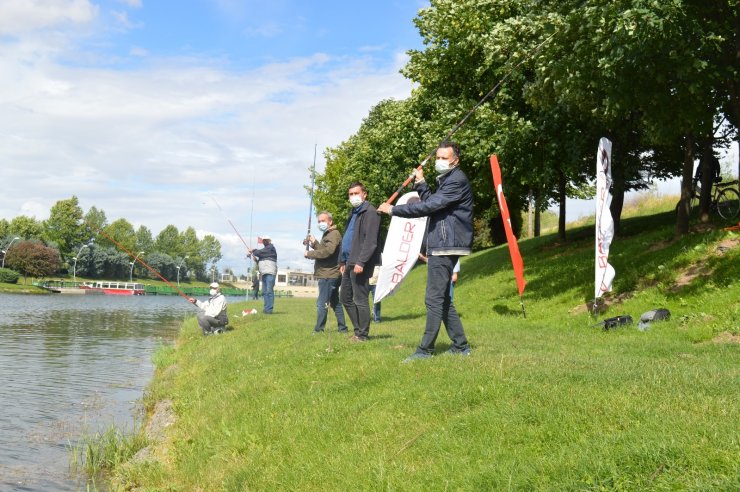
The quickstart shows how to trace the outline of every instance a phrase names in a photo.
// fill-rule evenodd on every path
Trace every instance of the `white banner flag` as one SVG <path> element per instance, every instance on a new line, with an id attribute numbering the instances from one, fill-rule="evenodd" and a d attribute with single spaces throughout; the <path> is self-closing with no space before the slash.
<path id="1" fill-rule="evenodd" d="M 414 265 L 417 260 L 420 251 L 428 217 L 407 218 L 392 216 L 382 255 L 382 264 L 378 278 L 374 298 L 374 303 L 378 303 L 385 297 L 394 293 L 406 275 Z M 398 200 L 397 205 L 421 201 L 417 192 L 408 192 Z"/>
<path id="2" fill-rule="evenodd" d="M 611 154 L 612 142 L 606 138 L 600 138 L 597 156 L 596 191 L 596 221 L 595 225 L 596 233 L 595 258 L 595 299 L 600 297 L 603 293 L 611 291 L 612 283 L 615 276 L 615 270 L 608 262 L 609 250 L 614 234 L 614 224 L 609 207 L 611 196 L 609 192 L 612 183 L 611 176 Z"/>

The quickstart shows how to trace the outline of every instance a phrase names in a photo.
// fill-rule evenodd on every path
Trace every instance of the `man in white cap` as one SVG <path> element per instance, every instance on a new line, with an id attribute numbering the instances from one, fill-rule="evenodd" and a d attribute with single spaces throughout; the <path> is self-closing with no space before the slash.
<path id="1" fill-rule="evenodd" d="M 189 301 L 197 306 L 200 310 L 197 314 L 198 323 L 204 335 L 208 335 L 222 333 L 224 328 L 228 323 L 226 297 L 221 293 L 219 284 L 216 282 L 210 283 L 210 298 L 206 301 L 199 301 L 194 298 L 189 298 Z"/>
<path id="2" fill-rule="evenodd" d="M 264 247 L 260 249 L 247 249 L 249 255 L 258 262 L 258 267 L 260 275 L 262 279 L 263 313 L 272 315 L 274 302 L 274 287 L 277 270 L 277 255 L 276 250 L 269 236 L 263 236 L 261 239 Z"/>

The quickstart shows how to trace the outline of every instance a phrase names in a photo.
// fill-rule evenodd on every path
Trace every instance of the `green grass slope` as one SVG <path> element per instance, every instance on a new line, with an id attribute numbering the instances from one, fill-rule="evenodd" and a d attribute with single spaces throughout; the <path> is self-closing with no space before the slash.
<path id="1" fill-rule="evenodd" d="M 738 234 L 710 228 L 676 240 L 668 213 L 626 219 L 610 254 L 617 276 L 606 316 L 629 313 L 636 320 L 643 311 L 663 306 L 671 310 L 673 317 L 642 332 L 634 325 L 606 331 L 591 326 L 595 321 L 583 307 L 593 296 L 593 228 L 570 230 L 567 244 L 558 244 L 553 236 L 521 241 L 527 284 L 524 299 L 527 318 L 523 318 L 506 246 L 480 252 L 464 259 L 455 299 L 474 353 L 469 357 L 441 355 L 450 344 L 442 328 L 434 358 L 403 365 L 402 360 L 413 351 L 423 332 L 425 267 L 416 268 L 396 295 L 383 302 L 383 322 L 371 325 L 371 341 L 353 345 L 335 332 L 311 337 L 315 313 L 314 299 L 278 299 L 275 315 L 238 317 L 241 310 L 257 303 L 231 305 L 233 332 L 203 339 L 193 319 L 186 322 L 176 348 L 163 348 L 156 357 L 158 372 L 147 396 L 148 407 L 163 399 L 172 399 L 177 419 L 150 461 L 117 469 L 114 480 L 122 487 L 139 486 L 146 490 L 740 490 L 738 339 L 740 323 L 740 247 Z"/>

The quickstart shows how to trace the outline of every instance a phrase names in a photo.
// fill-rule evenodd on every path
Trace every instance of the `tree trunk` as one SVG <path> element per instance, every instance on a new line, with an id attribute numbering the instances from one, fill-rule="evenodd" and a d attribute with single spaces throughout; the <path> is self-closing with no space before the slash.
<path id="1" fill-rule="evenodd" d="M 713 153 L 711 137 L 706 139 L 702 143 L 702 154 L 699 166 L 701 166 L 701 183 L 700 206 L 700 219 L 703 224 L 709 222 L 709 216 L 711 201 L 711 190 L 712 190 L 714 174 L 711 167 Z M 692 167 L 693 170 L 693 162 Z"/>
<path id="2" fill-rule="evenodd" d="M 558 238 L 562 241 L 566 241 L 566 178 L 564 173 L 560 169 L 559 174 L 559 181 L 558 185 L 559 195 L 559 208 L 558 231 Z"/>
<path id="3" fill-rule="evenodd" d="M 681 199 L 677 208 L 676 227 L 676 235 L 681 236 L 689 233 L 689 204 L 692 192 L 692 175 L 694 159 L 694 139 L 692 135 L 687 135 L 684 139 L 684 157 L 682 173 L 681 190 Z"/>
<path id="4" fill-rule="evenodd" d="M 612 183 L 611 190 L 612 199 L 609 208 L 614 224 L 614 235 L 618 234 L 620 227 L 620 220 L 624 202 L 625 189 L 624 168 L 623 162 L 615 167 L 613 164 L 615 161 L 612 157 L 611 173 Z M 612 156 L 615 153 L 612 147 Z"/>

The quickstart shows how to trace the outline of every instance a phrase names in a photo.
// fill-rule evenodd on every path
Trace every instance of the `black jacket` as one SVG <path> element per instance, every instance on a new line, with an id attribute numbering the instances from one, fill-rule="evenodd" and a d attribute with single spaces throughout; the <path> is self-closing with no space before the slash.
<path id="1" fill-rule="evenodd" d="M 473 193 L 468 179 L 460 167 L 456 167 L 438 178 L 438 187 L 435 193 L 431 192 L 425 181 L 415 185 L 415 190 L 419 193 L 421 201 L 402 205 L 394 206 L 391 212 L 394 216 L 410 218 L 429 216 L 427 239 L 427 255 L 465 255 L 470 254 L 473 240 Z"/>
<path id="2" fill-rule="evenodd" d="M 380 217 L 376 209 L 373 205 L 366 201 L 361 207 L 363 208 L 358 211 L 352 237 L 350 252 L 346 265 L 361 265 L 366 273 L 372 274 L 372 270 L 376 264 L 380 264 L 380 249 L 379 245 L 380 229 Z M 351 217 L 351 213 L 345 225 L 345 232 L 348 226 Z"/>

